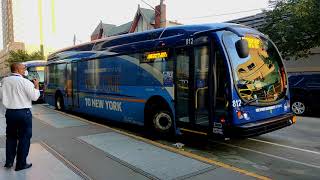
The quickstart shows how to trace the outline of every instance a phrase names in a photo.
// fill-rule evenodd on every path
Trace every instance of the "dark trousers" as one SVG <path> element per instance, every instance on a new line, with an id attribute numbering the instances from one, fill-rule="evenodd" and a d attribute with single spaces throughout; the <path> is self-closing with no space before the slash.
<path id="1" fill-rule="evenodd" d="M 30 109 L 7 109 L 5 114 L 7 127 L 6 128 L 6 163 L 13 163 L 14 161 L 15 156 L 17 155 L 16 164 L 16 166 L 24 166 L 26 163 L 26 159 L 28 155 L 30 146 L 30 140 L 32 136 L 32 115 Z"/>

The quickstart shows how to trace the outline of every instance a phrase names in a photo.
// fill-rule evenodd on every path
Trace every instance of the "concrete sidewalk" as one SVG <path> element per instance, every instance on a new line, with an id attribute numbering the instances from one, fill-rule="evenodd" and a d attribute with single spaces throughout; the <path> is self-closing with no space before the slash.
<path id="1" fill-rule="evenodd" d="M 258 177 L 249 176 L 229 168 L 219 166 L 201 161 L 160 147 L 146 141 L 132 137 L 107 127 L 84 121 L 74 117 L 57 112 L 42 105 L 35 105 L 33 109 L 33 137 L 28 161 L 33 163 L 32 168 L 17 172 L 12 169 L 8 170 L 0 166 L 0 179 L 24 179 L 57 179 L 61 180 L 68 179 L 94 179 L 98 180 L 113 179 L 183 179 L 197 179 L 201 180 L 210 179 L 255 179 Z M 3 167 L 5 160 L 5 117 L 0 113 L 0 163 Z"/>

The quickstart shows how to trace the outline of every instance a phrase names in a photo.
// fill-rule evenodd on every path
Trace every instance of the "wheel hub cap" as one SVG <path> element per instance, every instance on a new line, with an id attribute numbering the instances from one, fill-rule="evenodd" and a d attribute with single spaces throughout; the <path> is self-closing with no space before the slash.
<path id="1" fill-rule="evenodd" d="M 159 113 L 155 119 L 155 123 L 158 128 L 162 130 L 167 130 L 171 127 L 172 123 L 172 119 L 171 119 L 170 115 L 169 115 L 165 113 Z"/>
<path id="2" fill-rule="evenodd" d="M 303 114 L 305 111 L 305 105 L 303 103 L 299 102 L 294 102 L 292 106 L 292 111 L 296 114 Z"/>

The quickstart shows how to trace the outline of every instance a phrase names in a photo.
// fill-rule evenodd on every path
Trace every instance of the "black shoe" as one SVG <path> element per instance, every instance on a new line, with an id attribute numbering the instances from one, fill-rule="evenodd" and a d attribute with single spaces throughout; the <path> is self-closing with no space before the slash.
<path id="1" fill-rule="evenodd" d="M 32 165 L 32 163 L 28 164 L 25 165 L 20 167 L 21 166 L 16 166 L 15 171 L 20 171 L 21 170 L 30 168 Z"/>
<path id="2" fill-rule="evenodd" d="M 4 167 L 7 168 L 11 168 L 13 165 L 13 163 L 5 163 Z"/>

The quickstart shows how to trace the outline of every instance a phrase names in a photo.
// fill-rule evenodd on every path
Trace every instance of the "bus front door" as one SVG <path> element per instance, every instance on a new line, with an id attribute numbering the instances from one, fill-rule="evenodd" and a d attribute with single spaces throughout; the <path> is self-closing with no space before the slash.
<path id="1" fill-rule="evenodd" d="M 179 48 L 175 50 L 176 58 L 176 65 L 175 69 L 176 79 L 176 89 L 175 96 L 176 102 L 175 106 L 176 112 L 176 117 L 177 127 L 184 131 L 189 131 L 202 134 L 207 134 L 209 126 L 209 112 L 210 106 L 208 93 L 209 91 L 208 83 L 209 61 L 209 46 L 205 45 L 206 46 L 198 46 L 190 48 Z"/>

